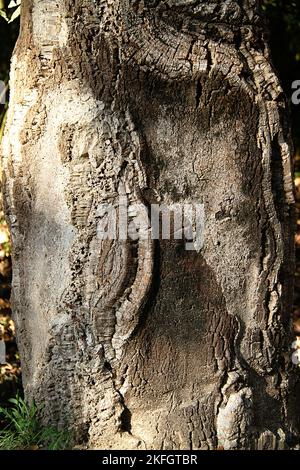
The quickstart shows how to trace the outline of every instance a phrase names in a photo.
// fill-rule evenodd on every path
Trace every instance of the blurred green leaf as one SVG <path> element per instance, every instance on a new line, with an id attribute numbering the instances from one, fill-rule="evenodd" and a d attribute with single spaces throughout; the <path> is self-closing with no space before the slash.
<path id="1" fill-rule="evenodd" d="M 7 22 L 8 20 L 8 18 L 6 13 L 5 10 L 1 9 L 0 10 L 0 16 L 3 17 Z"/>

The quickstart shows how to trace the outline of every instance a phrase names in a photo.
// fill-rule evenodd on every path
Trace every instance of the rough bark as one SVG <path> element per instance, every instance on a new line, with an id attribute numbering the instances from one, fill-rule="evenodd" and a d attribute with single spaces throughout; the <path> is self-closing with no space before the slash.
<path id="1" fill-rule="evenodd" d="M 75 429 L 77 441 L 102 448 L 192 449 L 279 448 L 294 445 L 298 437 L 296 386 L 290 364 L 290 307 L 292 300 L 293 254 L 293 190 L 288 128 L 285 117 L 285 100 L 270 61 L 259 4 L 252 0 L 201 1 L 181 0 L 155 1 L 25 0 L 23 4 L 21 33 L 12 63 L 11 103 L 3 149 L 6 207 L 13 238 L 13 300 L 26 396 L 44 405 L 42 419 Z M 98 204 L 117 201 L 125 192 L 131 202 L 139 201 L 147 211 L 151 203 L 183 203 L 197 200 L 205 205 L 205 246 L 199 253 L 187 251 L 179 240 L 101 241 L 96 230 L 102 222 Z"/>

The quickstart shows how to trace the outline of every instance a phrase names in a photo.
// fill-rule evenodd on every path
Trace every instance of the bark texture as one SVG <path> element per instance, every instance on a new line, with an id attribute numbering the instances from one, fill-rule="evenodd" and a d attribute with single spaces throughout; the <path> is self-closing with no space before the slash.
<path id="1" fill-rule="evenodd" d="M 12 63 L 11 103 L 3 149 L 5 203 L 13 238 L 13 301 L 26 395 L 44 405 L 42 419 L 75 429 L 77 441 L 101 448 L 193 449 L 280 448 L 294 445 L 298 438 L 296 382 L 290 366 L 290 307 L 292 300 L 293 256 L 293 191 L 289 137 L 283 93 L 271 65 L 258 1 L 248 0 L 204 1 L 182 0 L 27 0 L 23 2 L 21 33 Z M 104 221 L 98 205 L 107 202 L 116 204 L 125 193 L 131 203 L 138 202 L 148 211 L 149 205 L 200 201 L 205 207 L 205 245 L 199 253 L 186 251 L 183 242 L 173 240 L 101 241 L 98 228 Z"/>

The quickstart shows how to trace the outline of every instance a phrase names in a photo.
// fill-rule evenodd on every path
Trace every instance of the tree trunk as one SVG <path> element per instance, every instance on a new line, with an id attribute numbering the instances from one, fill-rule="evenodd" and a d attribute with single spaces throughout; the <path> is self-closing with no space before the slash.
<path id="1" fill-rule="evenodd" d="M 27 0 L 23 2 L 21 34 L 12 60 L 11 103 L 3 146 L 4 192 L 13 241 L 13 302 L 26 396 L 43 406 L 42 419 L 75 430 L 76 440 L 97 448 L 193 449 L 283 448 L 297 443 L 300 414 L 290 348 L 291 343 L 290 318 L 292 301 L 294 205 L 288 126 L 285 117 L 285 100 L 270 60 L 259 3 L 253 0 L 200 1 L 182 0 L 154 1 Z M 130 204 L 138 203 L 148 212 L 152 204 L 203 204 L 205 212 L 205 241 L 201 251 L 187 251 L 183 240 L 152 240 L 150 235 L 136 240 L 103 240 L 100 232 L 109 219 L 100 209 L 105 202 L 116 206 L 125 194 Z"/>

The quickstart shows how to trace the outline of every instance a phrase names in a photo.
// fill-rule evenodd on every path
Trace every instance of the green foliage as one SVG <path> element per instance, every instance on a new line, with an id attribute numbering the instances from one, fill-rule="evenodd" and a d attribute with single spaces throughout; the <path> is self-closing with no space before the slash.
<path id="1" fill-rule="evenodd" d="M 0 415 L 7 424 L 4 430 L 0 431 L 0 450 L 44 449 L 53 450 L 61 450 L 70 448 L 71 444 L 71 440 L 70 433 L 65 431 L 59 431 L 52 426 L 42 427 L 39 422 L 38 417 L 38 407 L 33 403 L 30 405 L 18 395 L 16 398 L 12 398 L 8 401 L 13 405 L 11 408 L 4 408 L 0 407 Z"/>
<path id="2" fill-rule="evenodd" d="M 21 4 L 21 0 L 11 0 L 7 6 L 5 0 L 0 0 L 0 17 L 4 18 L 8 23 L 10 23 L 17 19 L 20 15 Z"/>

